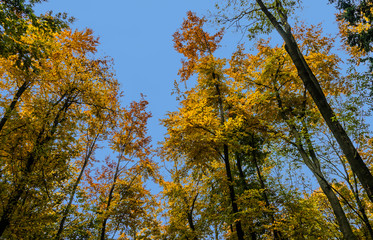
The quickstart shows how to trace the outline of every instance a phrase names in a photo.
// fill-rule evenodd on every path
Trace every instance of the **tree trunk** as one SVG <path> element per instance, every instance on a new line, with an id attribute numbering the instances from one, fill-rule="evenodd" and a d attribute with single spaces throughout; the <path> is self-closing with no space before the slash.
<path id="1" fill-rule="evenodd" d="M 315 176 L 323 192 L 326 196 L 332 208 L 337 221 L 339 226 L 339 228 L 342 233 L 345 240 L 355 240 L 357 239 L 353 232 L 338 198 L 323 174 L 320 167 L 320 163 L 316 155 L 313 151 L 313 147 L 311 147 L 311 151 L 309 148 L 308 154 L 301 144 L 301 138 L 299 133 L 294 126 L 290 126 L 292 134 L 295 135 L 297 141 L 296 146 L 304 162 Z M 310 142 L 307 143 L 310 145 Z"/>
<path id="2" fill-rule="evenodd" d="M 287 51 L 298 71 L 299 76 L 303 82 L 305 87 L 310 94 L 324 119 L 331 132 L 332 132 L 344 154 L 350 165 L 352 170 L 357 176 L 363 187 L 367 193 L 370 200 L 373 202 L 373 177 L 368 168 L 357 151 L 347 134 L 337 119 L 333 111 L 327 101 L 318 81 L 306 62 L 291 32 L 291 28 L 286 19 L 287 18 L 282 19 L 282 27 L 261 0 L 256 0 L 261 9 L 281 36 L 285 42 Z"/>
<path id="3" fill-rule="evenodd" d="M 280 114 L 285 123 L 289 126 L 290 132 L 294 137 L 296 142 L 294 144 L 296 147 L 304 162 L 314 175 L 316 178 L 322 190 L 327 197 L 330 203 L 337 221 L 340 229 L 343 235 L 344 239 L 349 240 L 356 240 L 357 238 L 353 233 L 344 211 L 340 203 L 338 198 L 325 178 L 321 170 L 320 162 L 315 153 L 314 148 L 311 141 L 309 137 L 305 137 L 305 141 L 308 149 L 308 151 L 305 150 L 303 146 L 301 134 L 298 131 L 295 124 L 289 118 L 286 113 L 286 111 L 292 113 L 291 111 L 285 110 L 281 99 L 280 94 L 276 86 L 276 80 L 275 78 L 273 84 L 274 84 L 276 100 L 279 108 L 280 108 Z M 302 129 L 308 135 L 307 127 L 303 121 Z"/>
<path id="4" fill-rule="evenodd" d="M 234 186 L 233 185 L 233 178 L 231 173 L 231 169 L 229 159 L 228 152 L 229 154 L 228 147 L 225 143 L 223 147 L 224 151 L 224 160 L 229 187 L 229 191 L 232 209 L 233 214 L 235 214 L 239 213 L 238 207 L 236 202 Z M 238 239 L 240 240 L 244 240 L 244 233 L 241 225 L 241 221 L 240 220 L 236 220 L 238 221 L 235 221 L 235 225 Z"/>
<path id="5" fill-rule="evenodd" d="M 255 151 L 252 151 L 253 161 L 255 165 L 256 170 L 261 187 L 263 190 L 263 199 L 264 197 L 266 207 L 269 208 L 271 207 L 267 193 L 267 189 L 265 184 L 264 179 L 262 176 L 257 159 L 256 149 Z M 281 231 L 275 230 L 274 228 L 273 232 L 274 240 L 279 240 L 283 239 Z M 270 219 L 272 224 L 276 223 L 275 222 L 274 214 L 272 211 L 270 214 Z"/>
<path id="6" fill-rule="evenodd" d="M 196 201 L 198 197 L 198 192 L 195 197 L 193 199 L 192 204 L 190 208 L 191 209 L 187 211 L 187 218 L 189 226 L 190 227 L 192 231 L 194 236 L 193 239 L 193 240 L 197 240 L 197 237 L 194 235 L 196 235 L 195 231 L 196 231 L 194 224 L 193 217 L 193 212 L 195 204 Z"/>
<path id="7" fill-rule="evenodd" d="M 339 225 L 339 227 L 344 237 L 344 239 L 349 240 L 349 239 L 353 240 L 357 239 L 355 235 L 353 233 L 344 211 L 340 203 L 338 198 L 321 172 L 322 171 L 313 171 L 311 170 L 314 174 L 321 188 L 328 199 L 330 203 L 337 221 Z"/>
<path id="8" fill-rule="evenodd" d="M 5 124 L 10 117 L 18 102 L 23 93 L 26 91 L 29 86 L 30 82 L 28 81 L 24 81 L 24 82 L 18 89 L 15 95 L 14 96 L 12 101 L 9 107 L 5 110 L 5 114 L 4 115 L 0 121 L 0 133 L 3 128 Z"/>
<path id="9" fill-rule="evenodd" d="M 361 212 L 362 216 L 363 219 L 362 219 L 364 223 L 368 233 L 366 235 L 368 236 L 373 240 L 373 230 L 368 217 L 366 213 L 366 211 L 361 202 L 359 198 L 356 199 L 358 204 L 359 210 Z M 368 237 L 367 239 L 369 239 Z"/>
<path id="10" fill-rule="evenodd" d="M 362 215 L 361 219 L 362 219 L 365 225 L 367 232 L 366 236 L 368 240 L 369 238 L 369 236 L 371 240 L 373 240 L 373 230 L 368 217 L 366 213 L 366 211 L 365 207 L 361 201 L 359 195 L 358 187 L 357 184 L 356 177 L 354 174 L 355 191 L 349 179 L 347 181 L 350 186 L 351 191 L 352 191 L 354 196 L 357 203 L 358 209 L 359 211 Z"/>
<path id="11" fill-rule="evenodd" d="M 58 231 L 56 237 L 57 240 L 61 239 L 61 235 L 63 231 L 65 222 L 69 213 L 77 188 L 81 180 L 85 169 L 88 163 L 94 148 L 96 141 L 98 137 L 98 133 L 94 140 L 89 147 L 87 155 L 86 155 L 84 160 L 83 165 L 80 172 L 78 177 L 73 187 L 73 190 L 70 196 L 69 202 L 68 203 L 63 213 L 63 216 L 60 222 Z"/>
<path id="12" fill-rule="evenodd" d="M 109 210 L 113 196 L 114 191 L 117 179 L 118 179 L 120 163 L 121 161 L 121 155 L 118 159 L 118 160 L 115 173 L 114 176 L 113 183 L 110 189 L 109 193 L 108 200 L 106 208 L 106 210 Z M 109 216 L 108 216 L 106 217 L 105 217 L 103 222 L 102 225 L 100 238 L 101 240 L 105 240 L 105 236 L 107 220 L 108 220 Z"/>
<path id="13" fill-rule="evenodd" d="M 21 197 L 24 193 L 25 189 L 25 184 L 21 183 L 20 183 L 16 185 L 15 189 L 12 193 L 10 199 L 9 199 L 7 204 L 4 209 L 0 222 L 0 239 L 6 229 L 9 225 L 13 214 L 17 208 L 18 202 Z"/>
<path id="14" fill-rule="evenodd" d="M 227 177 L 229 186 L 229 191 L 232 209 L 233 214 L 237 214 L 239 212 L 238 207 L 236 202 L 234 186 L 233 185 L 233 178 L 231 172 L 230 162 L 229 157 L 229 152 L 228 147 L 225 143 L 223 146 L 223 159 L 225 164 L 226 172 Z M 217 83 L 215 86 L 217 94 L 218 99 L 218 103 L 221 125 L 224 126 L 225 122 L 225 117 L 222 98 L 219 85 Z M 242 228 L 241 221 L 236 219 L 235 223 L 236 231 L 238 239 L 239 240 L 244 240 L 244 232 Z M 219 77 L 214 74 L 213 75 L 213 79 L 218 79 L 219 83 Z"/>
<path id="15" fill-rule="evenodd" d="M 242 160 L 238 153 L 236 153 L 236 166 L 238 170 L 239 174 L 240 182 L 244 190 L 249 190 L 249 187 L 246 180 L 246 175 L 243 170 L 242 167 Z M 247 234 L 250 235 L 250 239 L 252 240 L 256 240 L 257 239 L 257 235 L 254 230 L 253 227 L 249 226 L 249 228 Z"/>

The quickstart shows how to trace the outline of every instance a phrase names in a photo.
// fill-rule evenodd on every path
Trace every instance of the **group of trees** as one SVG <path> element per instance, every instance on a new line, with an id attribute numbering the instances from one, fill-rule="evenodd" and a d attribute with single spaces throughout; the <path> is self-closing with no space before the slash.
<path id="1" fill-rule="evenodd" d="M 152 116 L 146 109 L 148 103 L 144 98 L 122 107 L 120 90 L 110 59 L 95 56 L 98 42 L 90 30 L 80 31 L 70 29 L 65 14 L 35 16 L 33 5 L 39 1 L 1 1 L 0 103 L 1 107 L 0 132 L 0 239 L 251 239 L 373 239 L 372 215 L 373 187 L 372 165 L 373 143 L 366 117 L 371 99 L 371 72 L 358 69 L 354 66 L 370 58 L 373 5 L 368 1 L 338 1 L 340 36 L 345 42 L 344 47 L 350 54 L 350 59 L 342 59 L 333 48 L 334 39 L 325 35 L 320 26 L 289 25 L 290 15 L 296 12 L 299 2 L 278 0 L 264 1 L 231 0 L 217 2 L 216 19 L 219 24 L 235 24 L 253 36 L 276 30 L 285 42 L 276 46 L 265 38 L 249 42 L 256 50 L 248 51 L 243 44 L 228 58 L 217 57 L 216 52 L 224 35 L 223 29 L 212 35 L 205 28 L 206 20 L 189 11 L 181 27 L 174 35 L 174 49 L 184 56 L 179 74 L 180 80 L 175 85 L 180 107 L 161 121 L 168 132 L 156 153 L 147 132 L 147 120 Z M 170 175 L 161 177 L 154 159 L 155 153 L 164 161 Z M 156 196 L 144 186 L 149 179 L 164 189 Z M 196 80 L 191 90 L 181 86 L 192 79 Z M 350 63 L 346 72 L 341 69 L 342 61 Z"/>
<path id="2" fill-rule="evenodd" d="M 2 23 L 0 70 L 1 80 L 0 159 L 0 239 L 82 239 L 95 238 L 106 239 L 110 236 L 128 235 L 132 236 L 152 219 L 157 203 L 143 183 L 149 178 L 157 179 L 157 166 L 153 161 L 151 147 L 146 125 L 151 114 L 146 109 L 148 102 L 143 98 L 132 102 L 128 107 L 121 106 L 121 94 L 118 82 L 113 73 L 112 60 L 96 57 L 96 49 L 99 43 L 90 30 L 79 31 L 70 29 L 62 16 L 36 16 L 32 9 L 34 1 L 1 1 L 1 19 Z"/>
<path id="3" fill-rule="evenodd" d="M 161 156 L 173 163 L 172 180 L 165 188 L 165 196 L 168 202 L 166 214 L 170 223 L 165 230 L 176 239 L 348 239 L 373 239 L 371 222 L 373 180 L 371 170 L 371 158 L 372 140 L 363 113 L 368 106 L 364 105 L 370 98 L 371 72 L 359 72 L 354 65 L 369 58 L 371 47 L 371 17 L 373 9 L 371 2 L 362 1 L 359 6 L 340 1 L 337 6 L 345 10 L 347 4 L 354 6 L 356 18 L 352 22 L 347 9 L 339 15 L 341 38 L 346 41 L 345 47 L 351 55 L 349 70 L 344 74 L 340 67 L 342 60 L 333 50 L 335 39 L 325 36 L 320 26 L 308 26 L 302 23 L 291 26 L 288 20 L 298 7 L 299 1 L 218 1 L 217 23 L 241 27 L 250 37 L 276 30 L 285 43 L 275 46 L 265 39 L 256 40 L 254 51 L 247 51 L 242 44 L 229 59 L 216 57 L 215 52 L 223 35 L 223 30 L 213 35 L 204 30 L 205 20 L 190 12 L 179 31 L 174 34 L 175 49 L 185 57 L 179 72 L 181 83 L 196 75 L 196 84 L 191 90 L 177 88 L 180 100 L 180 108 L 162 121 L 169 132 L 162 146 Z M 306 172 L 306 177 L 293 171 L 289 173 L 290 168 Z M 317 189 L 307 186 L 306 180 L 318 185 Z"/>

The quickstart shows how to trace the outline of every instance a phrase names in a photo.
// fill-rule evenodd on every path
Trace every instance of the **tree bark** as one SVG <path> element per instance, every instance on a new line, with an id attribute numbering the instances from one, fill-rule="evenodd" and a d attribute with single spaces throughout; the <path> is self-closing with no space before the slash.
<path id="1" fill-rule="evenodd" d="M 240 182 L 244 190 L 244 191 L 249 190 L 249 187 L 246 180 L 246 175 L 243 170 L 242 167 L 242 160 L 238 153 L 236 153 L 236 166 L 239 173 Z M 252 226 L 249 226 L 249 228 L 247 234 L 250 235 L 250 240 L 257 240 L 257 235 L 255 231 Z"/>
<path id="2" fill-rule="evenodd" d="M 193 213 L 195 205 L 195 203 L 197 199 L 199 194 L 197 193 L 195 197 L 193 199 L 192 204 L 190 208 L 191 209 L 187 211 L 187 216 L 189 227 L 190 227 L 192 231 L 194 236 L 193 239 L 193 240 L 197 240 L 197 237 L 194 235 L 196 234 L 195 231 L 196 231 L 193 219 Z"/>
<path id="3" fill-rule="evenodd" d="M 255 165 L 256 170 L 261 187 L 263 190 L 263 197 L 265 201 L 265 204 L 267 208 L 270 208 L 270 205 L 271 207 L 267 193 L 267 190 L 264 179 L 261 173 L 257 159 L 256 149 L 253 152 L 252 150 L 253 161 Z M 283 239 L 281 231 L 274 229 L 273 232 L 274 240 L 279 240 Z M 268 215 L 270 215 L 270 219 L 272 224 L 276 223 L 275 222 L 274 212 L 273 214 L 272 212 Z"/>
<path id="4" fill-rule="evenodd" d="M 229 159 L 228 152 L 229 154 L 228 147 L 225 143 L 223 147 L 224 153 L 224 160 L 229 187 L 229 191 L 232 209 L 233 214 L 235 214 L 239 213 L 238 207 L 236 201 L 235 191 L 233 185 L 233 178 L 231 173 L 231 169 Z M 239 240 L 244 240 L 244 234 L 240 220 L 236 220 L 238 221 L 235 221 L 235 224 L 237 236 Z"/>
<path id="5" fill-rule="evenodd" d="M 322 190 L 328 199 L 330 203 L 337 221 L 340 229 L 344 237 L 344 239 L 349 240 L 349 239 L 353 240 L 357 239 L 355 235 L 353 233 L 349 222 L 348 221 L 344 211 L 340 203 L 338 198 L 323 175 L 321 171 L 317 170 L 315 171 L 311 170 L 314 174 Z"/>
<path id="6" fill-rule="evenodd" d="M 307 145 L 309 146 L 308 153 L 306 151 L 302 146 L 300 134 L 293 125 L 289 124 L 292 133 L 296 138 L 296 146 L 304 162 L 315 176 L 323 192 L 326 196 L 331 206 L 339 226 L 339 228 L 343 235 L 344 239 L 349 240 L 355 240 L 357 239 L 353 232 L 343 209 L 338 198 L 323 174 L 320 167 L 320 162 L 313 150 L 313 147 L 309 145 L 311 144 L 309 140 Z"/>
<path id="7" fill-rule="evenodd" d="M 328 199 L 329 203 L 330 203 L 339 226 L 339 228 L 343 235 L 344 239 L 349 240 L 356 240 L 357 238 L 353 233 L 350 224 L 340 203 L 338 198 L 327 181 L 322 172 L 320 166 L 320 162 L 315 153 L 313 149 L 314 149 L 310 140 L 306 138 L 308 149 L 308 153 L 304 148 L 302 143 L 301 136 L 296 127 L 289 119 L 286 115 L 278 92 L 276 92 L 276 96 L 280 111 L 281 116 L 288 125 L 293 136 L 295 137 L 296 141 L 295 145 L 303 160 L 303 161 L 315 176 L 322 190 Z"/>

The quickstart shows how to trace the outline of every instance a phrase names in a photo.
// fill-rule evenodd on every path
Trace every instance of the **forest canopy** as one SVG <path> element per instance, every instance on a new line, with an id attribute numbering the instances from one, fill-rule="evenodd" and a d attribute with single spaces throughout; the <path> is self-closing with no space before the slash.
<path id="1" fill-rule="evenodd" d="M 167 69 L 178 73 L 178 79 L 154 79 L 168 81 L 178 106 L 158 120 L 165 131 L 159 144 L 152 141 L 150 99 L 143 94 L 125 104 L 126 85 L 116 76 L 114 60 L 100 53 L 100 41 L 91 29 L 75 30 L 67 13 L 37 15 L 35 7 L 45 1 L 5 0 L 0 2 L 0 239 L 229 239 L 240 240 L 275 239 L 373 239 L 373 140 L 370 122 L 372 107 L 372 70 L 371 66 L 373 6 L 370 1 L 330 1 L 339 12 L 335 18 L 339 31 L 335 36 L 327 32 L 321 26 L 294 20 L 303 6 L 301 1 L 275 0 L 215 0 L 216 6 L 205 16 L 186 9 L 181 25 L 175 31 L 169 48 L 180 55 L 180 69 Z M 236 26 L 244 43 L 233 46 L 233 53 L 220 52 L 224 38 L 231 30 L 230 26 Z M 273 35 L 279 36 L 281 41 L 271 41 Z"/>

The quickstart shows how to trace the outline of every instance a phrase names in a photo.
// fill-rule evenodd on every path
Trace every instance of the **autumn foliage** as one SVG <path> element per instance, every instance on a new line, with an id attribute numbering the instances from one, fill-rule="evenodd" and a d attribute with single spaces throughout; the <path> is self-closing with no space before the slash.
<path id="1" fill-rule="evenodd" d="M 372 138 L 366 115 L 366 102 L 372 98 L 365 93 L 369 78 L 352 64 L 346 72 L 342 61 L 355 63 L 368 53 L 356 47 L 346 47 L 352 57 L 341 56 L 335 48 L 335 38 L 325 35 L 321 25 L 309 26 L 303 22 L 291 28 L 287 21 L 287 15 L 294 11 L 295 2 L 290 1 L 257 1 L 227 1 L 226 8 L 220 8 L 219 15 L 232 6 L 236 12 L 248 8 L 231 18 L 222 14 L 223 23 L 236 23 L 241 19 L 256 19 L 251 29 L 254 34 L 260 30 L 265 33 L 272 28 L 285 31 L 283 36 L 292 38 L 290 42 L 274 44 L 270 39 L 259 38 L 249 44 L 241 44 L 226 58 L 217 53 L 224 36 L 223 28 L 214 33 L 207 28 L 207 20 L 189 11 L 181 26 L 173 35 L 174 49 L 183 57 L 175 85 L 179 107 L 165 115 L 159 122 L 167 131 L 156 149 L 148 132 L 148 123 L 151 116 L 146 95 L 125 105 L 119 82 L 114 73 L 113 59 L 97 56 L 99 42 L 90 29 L 80 31 L 71 29 L 60 19 L 48 16 L 53 27 L 36 18 L 33 23 L 26 19 L 34 16 L 32 11 L 27 13 L 21 0 L 15 12 L 20 11 L 25 19 L 14 19 L 24 26 L 21 31 L 10 33 L 19 48 L 2 43 L 5 47 L 0 56 L 0 239 L 236 239 L 240 240 L 275 239 L 373 239 L 372 202 L 369 193 L 369 181 L 362 183 L 360 176 L 351 165 L 351 161 L 337 140 L 304 79 L 305 74 L 311 76 L 333 111 L 333 121 L 340 123 L 367 169 L 372 170 Z M 339 25 L 341 38 L 346 38 L 349 32 L 360 32 L 371 25 L 348 26 L 343 20 Z M 297 64 L 290 47 L 295 47 L 302 63 Z M 307 67 L 307 74 L 300 72 L 300 65 Z M 7 9 L 2 1 L 2 13 Z"/>

